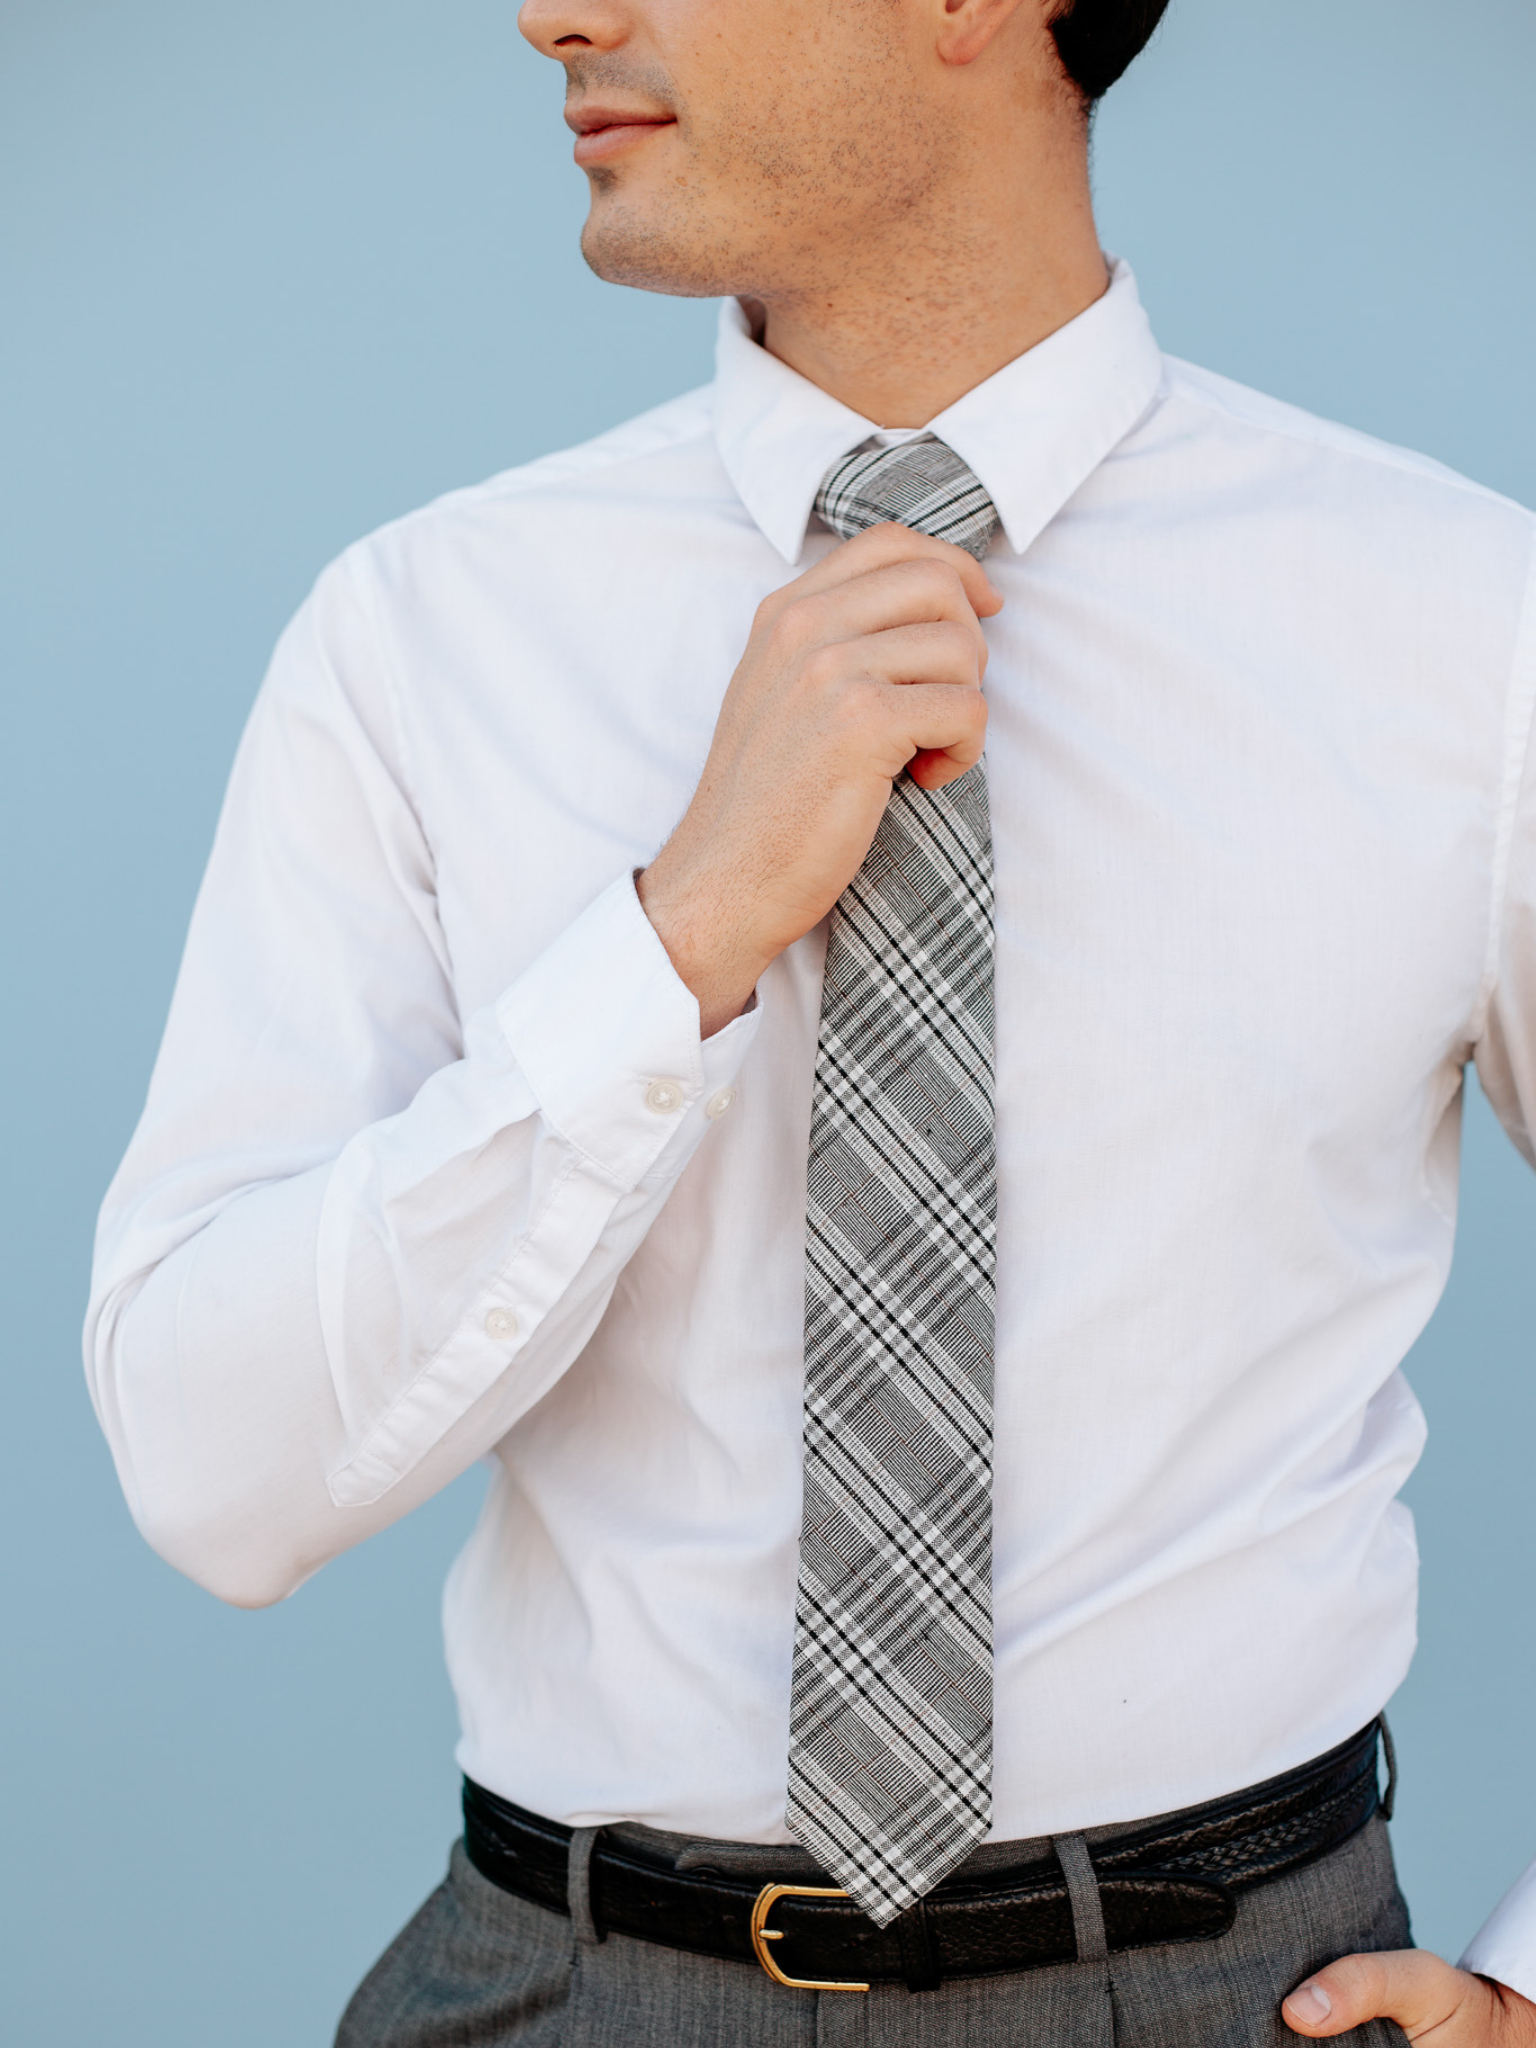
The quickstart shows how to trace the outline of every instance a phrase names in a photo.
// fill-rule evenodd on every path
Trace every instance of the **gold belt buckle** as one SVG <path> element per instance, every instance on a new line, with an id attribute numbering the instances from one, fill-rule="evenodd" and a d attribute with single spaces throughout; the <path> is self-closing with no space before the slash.
<path id="1" fill-rule="evenodd" d="M 782 1986 L 826 1992 L 869 1992 L 869 1985 L 864 1983 L 801 1979 L 787 1975 L 780 1969 L 767 1948 L 767 1944 L 784 1938 L 781 1931 L 767 1928 L 766 1923 L 769 1914 L 779 1899 L 790 1896 L 812 1898 L 847 1898 L 848 1894 L 843 1888 L 823 1888 L 785 1884 L 771 1884 L 764 1887 L 755 1900 L 750 1921 L 751 1940 L 758 1960 L 771 1979 Z"/>

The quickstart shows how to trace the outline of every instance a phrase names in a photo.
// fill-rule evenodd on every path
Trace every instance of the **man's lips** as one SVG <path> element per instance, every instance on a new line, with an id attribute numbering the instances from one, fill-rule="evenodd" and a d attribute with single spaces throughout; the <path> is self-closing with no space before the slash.
<path id="1" fill-rule="evenodd" d="M 566 111 L 566 122 L 578 133 L 573 154 L 577 165 L 588 166 L 608 161 L 659 130 L 675 126 L 675 116 L 668 114 L 651 114 L 616 108 L 583 107 Z"/>

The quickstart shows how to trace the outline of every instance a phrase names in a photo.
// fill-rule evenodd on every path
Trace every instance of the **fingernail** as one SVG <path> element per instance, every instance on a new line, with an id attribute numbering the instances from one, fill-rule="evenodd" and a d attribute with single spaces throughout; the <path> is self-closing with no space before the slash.
<path id="1" fill-rule="evenodd" d="M 1321 2022 L 1330 2016 L 1332 2009 L 1331 2000 L 1318 1982 L 1312 1981 L 1305 1984 L 1292 1993 L 1286 2002 L 1298 2017 L 1310 2024 Z"/>

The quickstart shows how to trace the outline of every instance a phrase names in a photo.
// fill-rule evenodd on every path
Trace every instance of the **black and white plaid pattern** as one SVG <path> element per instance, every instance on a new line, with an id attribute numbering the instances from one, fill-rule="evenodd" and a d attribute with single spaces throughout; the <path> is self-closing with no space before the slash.
<path id="1" fill-rule="evenodd" d="M 931 434 L 891 447 L 868 442 L 835 465 L 826 475 L 815 499 L 815 510 L 843 539 L 884 521 L 893 521 L 959 545 L 979 558 L 985 554 L 999 519 L 996 510 L 980 481 L 958 455 Z"/>
<path id="2" fill-rule="evenodd" d="M 981 763 L 939 793 L 899 777 L 865 864 L 833 910 L 825 972 L 808 1175 L 804 1506 L 793 1683 L 788 1820 L 791 1831 L 880 1926 L 926 1894 L 989 1829 L 992 1719 L 991 1478 L 995 1180 L 993 1136 L 992 861 L 985 772 Z M 947 446 L 927 436 L 892 449 L 858 450 L 830 472 L 815 502 L 824 519 L 843 536 L 892 518 L 984 553 L 998 516 L 975 476 Z"/>

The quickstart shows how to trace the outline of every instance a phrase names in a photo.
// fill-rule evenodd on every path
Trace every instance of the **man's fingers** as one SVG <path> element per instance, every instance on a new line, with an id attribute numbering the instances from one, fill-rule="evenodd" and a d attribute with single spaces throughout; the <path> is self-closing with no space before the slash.
<path id="1" fill-rule="evenodd" d="M 902 688 L 894 699 L 901 737 L 898 750 L 905 757 L 908 770 L 924 788 L 934 789 L 963 773 L 980 758 L 985 741 L 986 707 L 980 692 L 941 684 L 915 684 Z"/>
<path id="2" fill-rule="evenodd" d="M 829 589 L 889 565 L 926 558 L 950 565 L 960 577 L 969 603 L 979 617 L 990 617 L 1001 609 L 1003 601 L 978 561 L 959 546 L 887 521 L 844 542 L 787 589 L 808 593 Z"/>
<path id="3" fill-rule="evenodd" d="M 846 640 L 917 624 L 949 622 L 968 632 L 983 670 L 987 659 L 986 639 L 954 563 L 928 558 L 890 563 L 829 590 L 804 594 L 780 615 L 778 628 L 808 646 Z"/>
<path id="4" fill-rule="evenodd" d="M 889 629 L 863 637 L 856 648 L 828 648 L 823 655 L 828 664 L 841 663 L 854 655 L 863 672 L 891 685 L 912 686 L 929 683 L 978 687 L 982 672 L 981 652 L 972 632 L 952 621 L 922 623 Z"/>
<path id="5" fill-rule="evenodd" d="M 963 748 L 950 752 L 922 749 L 912 757 L 907 770 L 913 781 L 926 790 L 936 790 L 957 779 L 968 771 L 979 757 L 979 752 L 970 758 L 966 758 L 968 750 Z"/>
<path id="6" fill-rule="evenodd" d="M 1330 2038 L 1377 2018 L 1395 2019 L 1412 2041 L 1454 2021 L 1470 1997 L 1477 1999 L 1484 1990 L 1479 1981 L 1424 1950 L 1406 1950 L 1347 1956 L 1316 1973 L 1288 1996 L 1281 2008 L 1285 2022 L 1295 2033 L 1312 2038 Z M 1446 2048 L 1455 2048 L 1449 2031 L 1443 2038 Z"/>

